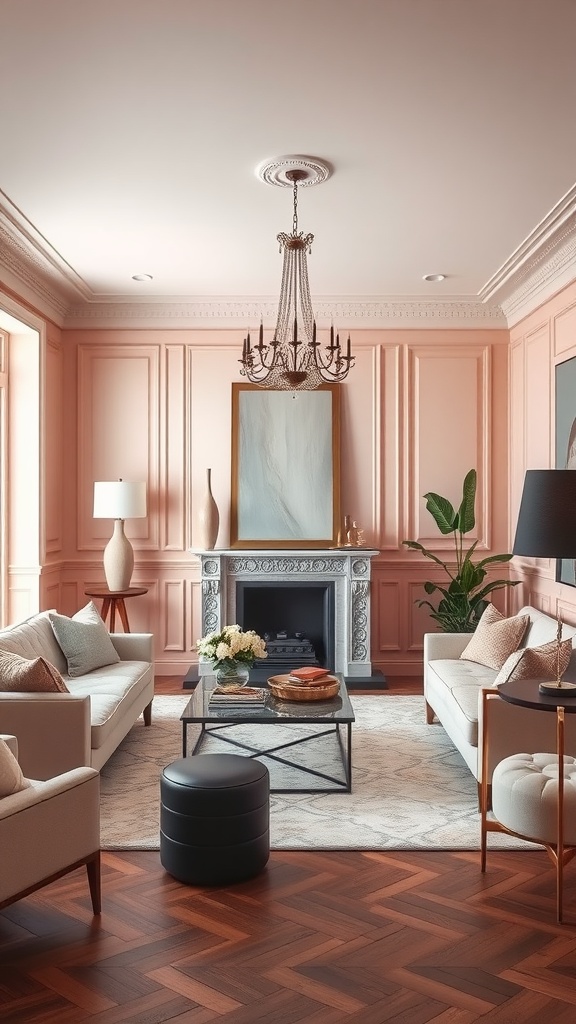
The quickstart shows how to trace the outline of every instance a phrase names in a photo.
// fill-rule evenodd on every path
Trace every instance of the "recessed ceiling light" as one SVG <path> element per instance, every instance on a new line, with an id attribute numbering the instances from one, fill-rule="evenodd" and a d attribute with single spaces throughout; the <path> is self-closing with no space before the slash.
<path id="1" fill-rule="evenodd" d="M 139 282 L 153 281 L 153 276 L 149 274 L 136 274 L 132 275 L 132 279 Z"/>
<path id="2" fill-rule="evenodd" d="M 446 274 L 428 274 L 423 276 L 423 280 L 429 282 L 440 282 L 446 279 Z"/>

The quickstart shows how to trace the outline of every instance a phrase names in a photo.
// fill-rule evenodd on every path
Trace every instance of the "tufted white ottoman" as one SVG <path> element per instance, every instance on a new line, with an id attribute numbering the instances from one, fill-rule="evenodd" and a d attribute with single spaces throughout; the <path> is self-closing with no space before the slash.
<path id="1" fill-rule="evenodd" d="M 495 821 L 482 821 L 482 870 L 485 866 L 486 831 L 502 831 L 512 833 L 527 840 L 543 844 L 555 863 L 557 870 L 557 909 L 558 921 L 562 920 L 562 868 L 576 853 L 576 758 L 563 755 L 563 801 L 561 806 L 559 800 L 558 755 L 550 753 L 519 753 L 506 758 L 494 768 L 492 780 L 492 809 Z"/>

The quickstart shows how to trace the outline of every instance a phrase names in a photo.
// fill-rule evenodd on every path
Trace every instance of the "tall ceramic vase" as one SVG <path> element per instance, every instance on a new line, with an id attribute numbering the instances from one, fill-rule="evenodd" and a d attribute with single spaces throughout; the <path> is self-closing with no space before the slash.
<path id="1" fill-rule="evenodd" d="M 206 486 L 204 495 L 199 503 L 197 523 L 198 527 L 198 537 L 199 545 L 202 550 L 211 550 L 215 548 L 219 526 L 219 511 L 212 493 L 211 486 L 211 469 L 206 469 Z"/>

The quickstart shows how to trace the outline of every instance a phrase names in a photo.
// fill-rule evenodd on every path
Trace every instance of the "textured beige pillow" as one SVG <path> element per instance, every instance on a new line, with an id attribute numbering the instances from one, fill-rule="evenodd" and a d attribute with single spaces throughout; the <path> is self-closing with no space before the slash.
<path id="1" fill-rule="evenodd" d="M 522 649 L 511 654 L 504 664 L 495 680 L 493 685 L 498 685 L 505 682 L 521 679 L 543 679 L 551 681 L 557 679 L 557 642 L 554 640 L 537 647 Z M 560 643 L 559 673 L 561 677 L 567 667 L 572 653 L 572 639 L 568 639 Z"/>
<path id="2" fill-rule="evenodd" d="M 28 659 L 9 651 L 0 650 L 0 691 L 9 692 L 68 692 L 68 688 L 58 670 L 43 658 Z"/>
<path id="3" fill-rule="evenodd" d="M 501 669 L 509 655 L 516 651 L 520 644 L 529 624 L 530 620 L 528 615 L 506 618 L 490 603 L 486 608 L 470 641 L 460 656 L 464 660 L 472 661 L 489 667 L 497 671 Z"/>
<path id="4" fill-rule="evenodd" d="M 71 618 L 54 612 L 49 612 L 49 618 L 56 638 L 67 660 L 69 677 L 76 677 L 87 673 L 95 669 L 119 662 L 120 658 L 111 640 L 110 635 L 94 603 L 90 602 Z"/>
<path id="5" fill-rule="evenodd" d="M 0 798 L 6 797 L 29 787 L 30 783 L 23 775 L 19 763 L 4 740 L 0 738 Z"/>

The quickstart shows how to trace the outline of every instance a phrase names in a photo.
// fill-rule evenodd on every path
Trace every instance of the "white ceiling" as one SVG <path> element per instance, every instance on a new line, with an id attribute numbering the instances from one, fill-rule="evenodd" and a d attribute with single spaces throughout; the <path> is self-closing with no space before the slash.
<path id="1" fill-rule="evenodd" d="M 21 272 L 23 258 L 73 305 L 185 301 L 262 305 L 278 296 L 282 266 L 275 235 L 292 229 L 291 191 L 264 184 L 255 173 L 261 162 L 286 154 L 312 155 L 330 162 L 335 172 L 323 185 L 299 190 L 299 227 L 315 235 L 309 270 L 313 301 L 348 300 L 350 309 L 375 308 L 391 301 L 501 303 L 551 250 L 565 245 L 575 208 L 576 0 L 211 0 L 0 0 L 2 55 L 0 63 L 0 218 L 5 264 Z M 424 283 L 426 273 L 445 273 L 442 284 Z M 136 272 L 154 275 L 151 284 L 133 282 Z"/>

